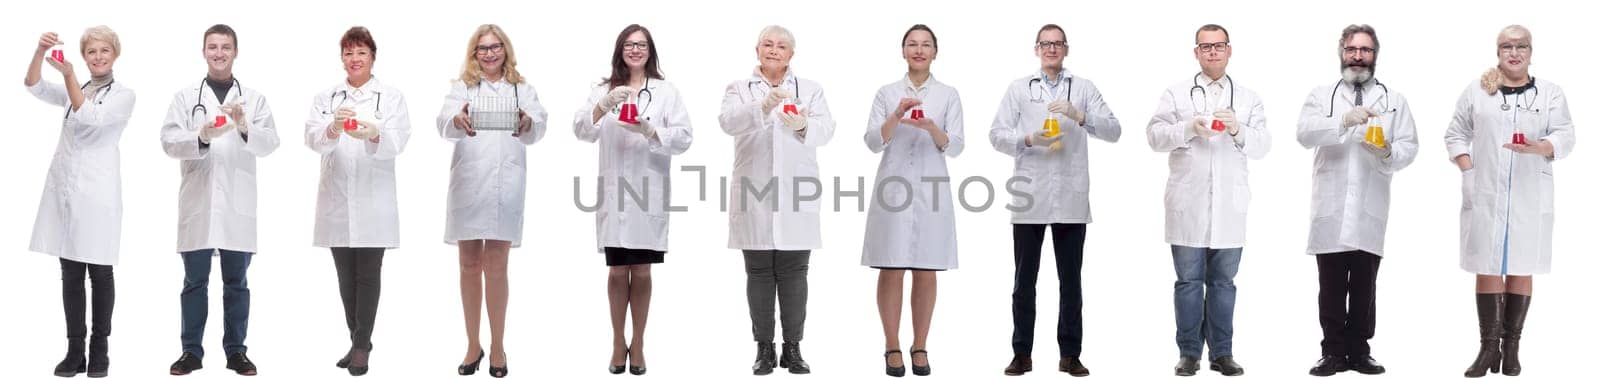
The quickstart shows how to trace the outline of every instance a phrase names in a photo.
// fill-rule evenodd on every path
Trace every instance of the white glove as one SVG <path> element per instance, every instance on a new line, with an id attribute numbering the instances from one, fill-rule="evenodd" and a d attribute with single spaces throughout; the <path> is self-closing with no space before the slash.
<path id="1" fill-rule="evenodd" d="M 1225 127 L 1224 132 L 1230 135 L 1239 135 L 1238 123 L 1234 112 L 1230 109 L 1222 109 L 1217 111 L 1213 115 L 1214 118 L 1223 122 Z"/>
<path id="2" fill-rule="evenodd" d="M 621 128 L 625 130 L 637 133 L 643 136 L 647 139 L 656 139 L 656 132 L 646 119 L 640 118 L 636 123 L 618 122 Z"/>
<path id="3" fill-rule="evenodd" d="M 597 106 L 602 111 L 608 111 L 625 102 L 635 91 L 631 87 L 625 86 L 619 86 L 609 91 L 606 96 L 601 98 Z"/>
<path id="4" fill-rule="evenodd" d="M 1361 144 L 1363 148 L 1381 160 L 1388 160 L 1391 156 L 1391 150 L 1387 145 L 1380 147 L 1370 142 L 1364 141 Z"/>
<path id="5" fill-rule="evenodd" d="M 773 109 L 783 102 L 783 100 L 788 99 L 793 97 L 793 94 L 786 90 L 779 88 L 773 88 L 763 100 L 761 104 L 763 113 L 771 113 Z"/>
<path id="6" fill-rule="evenodd" d="M 360 122 L 359 126 L 355 129 L 346 129 L 345 133 L 352 137 L 361 140 L 371 140 L 377 138 L 379 135 L 379 131 L 377 127 L 373 125 L 370 125 L 366 122 Z"/>
<path id="7" fill-rule="evenodd" d="M 1376 116 L 1375 112 L 1366 107 L 1357 107 L 1353 108 L 1343 115 L 1341 126 L 1346 129 L 1361 125 L 1366 123 L 1370 117 Z"/>
<path id="8" fill-rule="evenodd" d="M 1208 139 L 1221 133 L 1212 129 L 1208 120 L 1203 117 L 1196 116 L 1192 120 L 1190 125 L 1195 135 L 1202 139 Z"/>
<path id="9" fill-rule="evenodd" d="M 785 112 L 779 113 L 778 116 L 780 120 L 785 126 L 794 131 L 797 132 L 807 129 L 807 124 L 806 109 L 799 109 L 798 114 L 792 114 Z"/>
<path id="10" fill-rule="evenodd" d="M 1033 134 L 1028 135 L 1025 140 L 1025 143 L 1029 146 L 1048 146 L 1058 141 L 1064 133 L 1061 133 L 1054 136 L 1046 136 L 1046 131 L 1041 130 Z"/>
<path id="11" fill-rule="evenodd" d="M 1052 101 L 1048 106 L 1048 110 L 1053 113 L 1061 114 L 1077 123 L 1082 124 L 1085 118 L 1085 114 L 1073 104 L 1064 99 Z"/>
<path id="12" fill-rule="evenodd" d="M 235 101 L 236 102 L 221 106 L 220 110 L 232 118 L 229 121 L 230 124 L 224 127 L 231 126 L 242 135 L 247 135 L 249 130 L 243 121 L 247 119 L 243 111 L 242 104 Z"/>
<path id="13" fill-rule="evenodd" d="M 213 125 L 209 123 L 202 123 L 199 132 L 199 138 L 202 143 L 209 144 L 215 139 L 227 133 L 232 128 L 225 125 L 222 127 L 213 127 Z"/>

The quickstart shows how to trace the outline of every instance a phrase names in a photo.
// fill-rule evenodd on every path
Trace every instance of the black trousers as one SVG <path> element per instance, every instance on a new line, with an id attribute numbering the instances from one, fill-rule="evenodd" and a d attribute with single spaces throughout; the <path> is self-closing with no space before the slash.
<path id="1" fill-rule="evenodd" d="M 333 247 L 332 252 L 338 279 L 340 293 L 352 349 L 368 350 L 372 348 L 371 340 L 381 291 L 381 269 L 385 248 L 355 248 Z"/>
<path id="2" fill-rule="evenodd" d="M 747 296 L 754 340 L 759 343 L 773 343 L 775 334 L 774 306 L 781 307 L 782 336 L 785 342 L 799 342 L 803 339 L 808 293 L 807 276 L 811 251 L 743 250 L 747 279 Z"/>
<path id="3" fill-rule="evenodd" d="M 102 349 L 106 339 L 111 333 L 111 321 L 114 305 L 115 293 L 113 267 L 109 265 L 100 265 L 60 259 L 62 283 L 62 297 L 68 338 L 76 345 L 91 334 L 85 319 L 89 309 L 84 283 L 86 276 L 92 284 L 92 343 L 99 344 Z"/>
<path id="4" fill-rule="evenodd" d="M 1381 260 L 1381 256 L 1361 251 L 1348 251 L 1316 255 L 1319 275 L 1319 288 L 1318 303 L 1320 323 L 1323 333 L 1321 344 L 1323 355 L 1359 357 L 1369 356 L 1372 351 L 1368 342 L 1375 334 L 1375 282 Z"/>
<path id="5" fill-rule="evenodd" d="M 1081 270 L 1086 228 L 1086 224 L 1049 224 L 1051 234 L 1059 283 L 1059 318 L 1057 326 L 1057 338 L 1061 357 L 1078 357 L 1081 353 L 1083 336 Z M 1036 287 L 1046 226 L 1042 224 L 1013 224 L 1015 272 L 1015 284 L 1012 295 L 1012 310 L 1014 325 L 1012 347 L 1015 354 L 1032 354 L 1036 314 Z"/>

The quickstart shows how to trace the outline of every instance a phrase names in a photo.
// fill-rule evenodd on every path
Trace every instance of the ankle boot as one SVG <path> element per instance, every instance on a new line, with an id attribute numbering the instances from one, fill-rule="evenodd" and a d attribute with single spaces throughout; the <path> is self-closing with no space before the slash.
<path id="1" fill-rule="evenodd" d="M 106 337 L 102 336 L 95 336 L 90 338 L 88 360 L 86 369 L 88 376 L 97 378 L 108 376 L 109 363 L 108 352 L 108 341 Z"/>
<path id="2" fill-rule="evenodd" d="M 771 374 L 777 363 L 777 353 L 775 349 L 775 344 L 768 342 L 765 343 L 757 342 L 757 356 L 752 368 L 754 375 L 766 375 Z"/>
<path id="3" fill-rule="evenodd" d="M 72 377 L 78 374 L 86 371 L 85 346 L 85 339 L 81 338 L 69 338 L 68 346 L 66 354 L 63 360 L 58 363 L 54 370 L 54 375 L 60 377 Z"/>
<path id="4" fill-rule="evenodd" d="M 1502 373 L 1507 376 L 1519 376 L 1521 371 L 1520 361 L 1518 355 L 1520 339 L 1528 308 L 1531 301 L 1531 296 L 1512 294 L 1507 294 L 1505 308 L 1501 349 L 1503 354 L 1502 367 Z"/>
<path id="5" fill-rule="evenodd" d="M 810 374 L 809 366 L 802 358 L 799 347 L 798 342 L 785 342 L 783 345 L 782 354 L 780 359 L 779 366 L 788 369 L 789 373 L 794 374 Z"/>
<path id="6" fill-rule="evenodd" d="M 1502 356 L 1500 348 L 1500 336 L 1502 331 L 1503 315 L 1506 302 L 1504 293 L 1486 294 L 1481 293 L 1476 295 L 1476 303 L 1480 332 L 1480 349 L 1473 363 L 1464 373 L 1464 377 L 1482 377 L 1486 375 L 1486 371 L 1493 372 L 1498 372 Z"/>

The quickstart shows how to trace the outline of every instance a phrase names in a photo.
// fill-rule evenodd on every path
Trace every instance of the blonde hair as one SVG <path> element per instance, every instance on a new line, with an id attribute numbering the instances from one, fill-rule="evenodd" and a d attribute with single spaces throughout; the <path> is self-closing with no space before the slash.
<path id="1" fill-rule="evenodd" d="M 119 57 L 122 50 L 118 36 L 113 30 L 104 25 L 91 27 L 86 29 L 80 40 L 80 54 L 87 53 L 87 46 L 90 41 L 100 41 L 109 44 L 113 52 L 113 57 Z"/>
<path id="2" fill-rule="evenodd" d="M 771 25 L 762 29 L 758 36 L 755 46 L 759 47 L 764 39 L 769 36 L 775 36 L 787 43 L 791 51 L 794 50 L 796 46 L 795 40 L 791 32 L 787 29 L 781 26 L 775 25 Z"/>
<path id="3" fill-rule="evenodd" d="M 1532 42 L 1532 37 L 1531 32 L 1523 26 L 1514 24 L 1504 27 L 1497 36 L 1497 38 L 1514 39 L 1524 38 Z"/>
<path id="4" fill-rule="evenodd" d="M 465 59 L 460 77 L 461 81 L 468 86 L 477 86 L 483 79 L 484 72 L 477 59 L 477 43 L 485 35 L 494 35 L 503 46 L 505 57 L 503 64 L 503 76 L 506 81 L 512 84 L 519 84 L 523 82 L 523 78 L 516 69 L 517 62 L 513 46 L 506 34 L 497 24 L 485 24 L 478 27 L 467 44 Z"/>

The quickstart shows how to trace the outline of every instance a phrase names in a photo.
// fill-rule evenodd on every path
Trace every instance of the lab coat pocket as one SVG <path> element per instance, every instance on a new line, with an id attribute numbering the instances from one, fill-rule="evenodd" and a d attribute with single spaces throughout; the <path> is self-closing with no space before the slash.
<path id="1" fill-rule="evenodd" d="M 1235 212 L 1239 214 L 1243 214 L 1247 213 L 1251 194 L 1248 185 L 1241 183 L 1239 183 L 1234 185 L 1231 191 L 1232 199 L 1232 207 Z"/>
<path id="2" fill-rule="evenodd" d="M 1390 207 L 1390 183 L 1393 177 L 1389 174 L 1378 170 L 1374 170 L 1367 174 L 1364 184 L 1363 195 L 1361 199 L 1364 212 L 1369 216 L 1381 220 L 1386 220 Z"/>
<path id="3" fill-rule="evenodd" d="M 1462 181 L 1461 188 L 1461 209 L 1466 210 L 1473 208 L 1473 197 L 1476 191 L 1475 174 L 1475 168 L 1470 168 L 1461 172 Z"/>
<path id="4" fill-rule="evenodd" d="M 246 217 L 256 217 L 257 193 L 257 185 L 254 173 L 243 170 L 234 170 L 231 175 L 231 184 L 229 188 L 233 191 L 226 200 L 232 203 L 235 211 L 239 214 Z"/>
<path id="5" fill-rule="evenodd" d="M 1540 171 L 1539 179 L 1540 187 L 1540 208 L 1541 214 L 1553 214 L 1554 207 L 1553 172 L 1547 168 Z"/>

